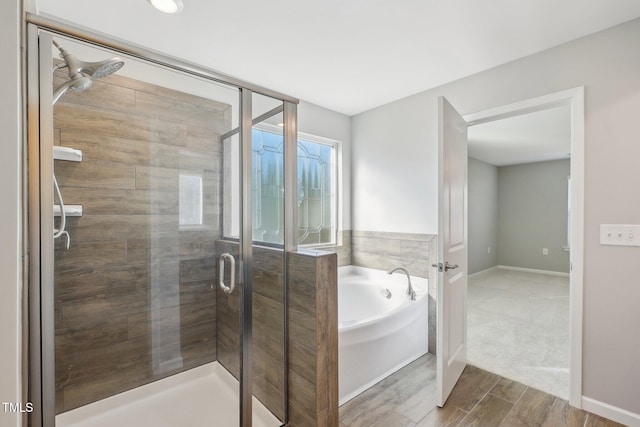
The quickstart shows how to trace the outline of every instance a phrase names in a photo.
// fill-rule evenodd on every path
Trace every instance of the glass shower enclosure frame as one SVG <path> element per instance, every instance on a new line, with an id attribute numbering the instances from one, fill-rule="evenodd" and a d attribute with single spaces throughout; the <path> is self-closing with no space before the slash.
<path id="1" fill-rule="evenodd" d="M 29 247 L 29 320 L 29 397 L 34 406 L 34 411 L 30 416 L 30 425 L 36 427 L 54 427 L 56 412 L 54 274 L 54 223 L 51 207 L 54 203 L 53 176 L 53 80 L 51 69 L 53 57 L 51 49 L 53 36 L 60 36 L 104 49 L 171 70 L 237 88 L 240 95 L 239 136 L 239 217 L 240 225 L 238 243 L 240 257 L 237 261 L 239 274 L 236 280 L 241 290 L 240 313 L 239 426 L 246 427 L 252 426 L 253 379 L 252 374 L 252 340 L 253 251 L 255 244 L 252 238 L 252 125 L 252 99 L 255 93 L 282 101 L 284 149 L 284 221 L 285 236 L 282 248 L 286 271 L 287 253 L 297 250 L 297 99 L 165 55 L 104 36 L 52 19 L 27 13 L 27 155 L 28 161 L 25 178 L 28 197 L 27 243 Z M 284 423 L 287 424 L 287 351 L 284 347 Z M 287 311 L 285 306 L 283 328 L 285 347 L 287 340 Z M 287 292 L 285 272 L 283 293 L 285 305 Z"/>

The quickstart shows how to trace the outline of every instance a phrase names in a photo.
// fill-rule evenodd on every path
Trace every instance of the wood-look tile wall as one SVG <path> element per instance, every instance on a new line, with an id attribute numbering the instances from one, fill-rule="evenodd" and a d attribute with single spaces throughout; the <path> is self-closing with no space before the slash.
<path id="1" fill-rule="evenodd" d="M 285 259 L 283 250 L 253 246 L 253 302 L 252 306 L 253 316 L 253 367 L 253 394 L 275 415 L 283 421 L 285 416 L 284 393 L 284 320 L 285 316 L 284 283 Z M 240 307 L 241 289 L 237 288 L 230 296 L 218 288 L 217 293 L 217 316 L 218 361 L 237 378 L 239 378 L 240 356 Z M 216 244 L 218 253 L 229 253 L 239 260 L 238 243 L 220 240 Z M 229 273 L 225 272 L 225 283 L 229 283 Z M 239 269 L 235 274 L 238 279 Z"/>
<path id="2" fill-rule="evenodd" d="M 230 130 L 230 106 L 117 75 L 97 80 L 87 92 L 67 92 L 54 108 L 55 144 L 83 150 L 84 160 L 80 163 L 55 161 L 55 171 L 65 203 L 83 205 L 84 216 L 67 218 L 67 229 L 71 237 L 70 249 L 66 250 L 59 238 L 56 242 L 55 259 L 56 409 L 60 413 L 216 359 L 216 294 L 213 289 L 215 278 L 215 243 L 221 236 L 220 190 L 221 150 L 219 135 Z M 204 206 L 204 224 L 194 229 L 180 227 L 178 180 L 181 173 L 202 175 Z M 54 77 L 55 88 L 66 80 L 59 71 Z"/>
<path id="3" fill-rule="evenodd" d="M 338 427 L 338 335 L 337 302 L 337 257 L 335 253 L 312 251 L 301 251 L 289 254 L 287 267 L 288 271 L 289 355 L 289 407 L 290 425 L 298 427 Z"/>
<path id="4" fill-rule="evenodd" d="M 353 230 L 352 235 L 352 265 L 385 270 L 389 270 L 396 267 L 405 267 L 411 275 L 427 278 L 429 277 L 429 245 L 436 235 L 424 234 L 398 233 L 387 232 L 357 231 Z"/>

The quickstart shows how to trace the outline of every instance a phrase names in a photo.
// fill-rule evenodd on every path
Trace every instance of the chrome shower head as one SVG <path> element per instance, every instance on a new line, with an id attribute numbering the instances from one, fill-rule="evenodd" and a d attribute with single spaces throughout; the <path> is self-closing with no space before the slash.
<path id="1" fill-rule="evenodd" d="M 91 77 L 95 79 L 99 79 L 107 76 L 116 72 L 122 68 L 124 64 L 124 61 L 117 57 L 115 57 L 110 59 L 103 61 L 95 63 L 91 67 L 87 68 L 87 72 Z"/>
<path id="2" fill-rule="evenodd" d="M 56 89 L 53 95 L 53 104 L 54 106 L 57 102 L 67 90 L 71 89 L 73 91 L 77 92 L 81 92 L 91 87 L 93 83 L 92 79 L 88 77 L 81 74 L 76 74 L 76 75 Z"/>
<path id="3" fill-rule="evenodd" d="M 91 87 L 93 83 L 92 79 L 86 76 L 82 75 L 76 75 L 71 81 L 72 85 L 68 88 L 76 92 L 81 92 Z"/>
<path id="4" fill-rule="evenodd" d="M 53 39 L 53 44 L 59 49 L 61 58 L 64 60 L 64 65 L 60 64 L 53 70 L 67 68 L 68 73 L 70 80 L 59 87 L 54 93 L 53 100 L 54 105 L 68 89 L 78 92 L 88 89 L 93 83 L 92 79 L 100 79 L 116 72 L 123 67 L 124 61 L 118 57 L 114 57 L 103 61 L 89 62 L 79 60 L 72 54 L 66 50 Z"/>
<path id="5" fill-rule="evenodd" d="M 83 74 L 96 79 L 100 79 L 118 71 L 124 65 L 124 61 L 118 57 L 114 57 L 103 61 L 92 62 L 88 62 L 77 59 L 76 57 L 61 46 L 54 40 L 53 44 L 59 49 L 61 58 L 65 61 L 69 76 L 71 78 L 78 74 Z"/>

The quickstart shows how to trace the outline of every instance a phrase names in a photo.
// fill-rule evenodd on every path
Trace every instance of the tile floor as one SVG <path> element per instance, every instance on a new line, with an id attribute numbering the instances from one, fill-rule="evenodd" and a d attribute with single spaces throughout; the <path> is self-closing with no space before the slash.
<path id="1" fill-rule="evenodd" d="M 468 363 L 486 370 L 564 399 L 568 399 L 569 383 L 569 279 L 565 277 L 494 269 L 471 277 L 468 283 Z"/>
<path id="2" fill-rule="evenodd" d="M 505 427 L 525 426 L 614 427 L 621 425 L 592 414 L 570 407 L 567 401 L 472 366 L 467 366 L 444 407 L 436 408 L 436 364 L 434 355 L 428 354 L 388 377 L 360 395 L 340 407 L 340 427 L 417 427 L 472 426 Z"/>

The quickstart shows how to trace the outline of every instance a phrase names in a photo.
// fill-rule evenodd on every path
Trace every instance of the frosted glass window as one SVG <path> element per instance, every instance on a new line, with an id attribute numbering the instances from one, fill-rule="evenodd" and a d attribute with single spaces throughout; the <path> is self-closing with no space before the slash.
<path id="1" fill-rule="evenodd" d="M 304 246 L 336 244 L 337 230 L 337 166 L 336 145 L 299 138 L 298 143 L 298 207 L 299 243 Z"/>
<path id="2" fill-rule="evenodd" d="M 338 142 L 300 134 L 298 140 L 298 237 L 300 246 L 335 245 L 337 240 L 338 195 L 337 191 L 338 171 L 337 152 Z M 282 244 L 284 240 L 283 229 L 284 186 L 283 171 L 283 137 L 281 129 L 271 129 L 267 127 L 253 128 L 252 135 L 253 169 L 252 173 L 253 185 L 253 212 L 254 224 L 253 237 L 255 241 L 276 244 Z"/>
<path id="3" fill-rule="evenodd" d="M 198 175 L 180 174 L 179 177 L 179 222 L 180 226 L 199 225 L 203 225 L 203 199 L 202 176 Z"/>

